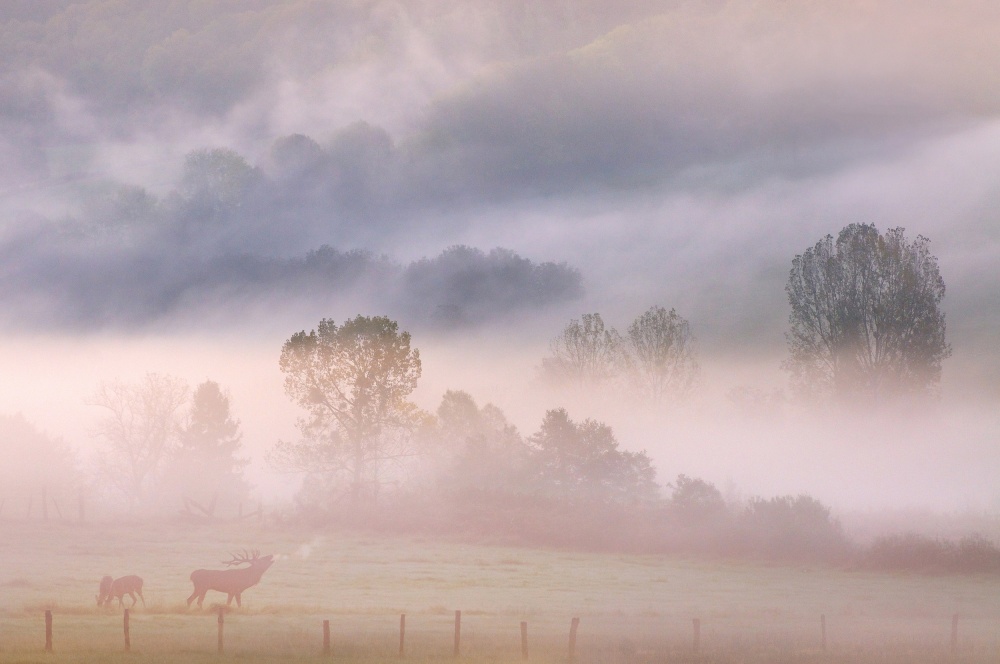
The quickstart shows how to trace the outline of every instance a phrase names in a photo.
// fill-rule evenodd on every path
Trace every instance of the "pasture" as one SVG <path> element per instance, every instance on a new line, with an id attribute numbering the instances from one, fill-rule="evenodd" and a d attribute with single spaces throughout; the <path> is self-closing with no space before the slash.
<path id="1" fill-rule="evenodd" d="M 301 532 L 256 524 L 83 524 L 0 521 L 0 662 L 217 662 L 217 607 L 226 597 L 210 591 L 203 610 L 187 607 L 191 570 L 220 567 L 231 552 L 254 548 L 277 557 L 259 585 L 244 592 L 242 609 L 225 613 L 225 658 L 241 661 L 321 661 L 322 622 L 330 620 L 332 660 L 358 662 L 398 660 L 400 614 L 406 614 L 406 660 L 421 662 L 453 660 L 454 610 L 462 610 L 460 662 L 522 662 L 520 622 L 528 623 L 529 662 L 567 662 L 570 620 L 580 617 L 576 654 L 578 664 L 632 662 L 995 662 L 1000 656 L 1000 579 L 994 577 L 895 575 L 817 567 L 770 566 L 669 557 L 587 553 L 479 545 L 455 541 Z M 132 652 L 124 653 L 121 610 L 96 607 L 98 584 L 103 574 L 143 576 L 146 605 L 130 612 Z M 44 611 L 53 613 L 53 653 L 44 653 Z M 700 619 L 700 644 L 695 652 L 692 619 Z M 957 648 L 952 647 L 952 616 L 959 615 Z M 822 648 L 820 616 L 826 616 L 827 648 Z"/>

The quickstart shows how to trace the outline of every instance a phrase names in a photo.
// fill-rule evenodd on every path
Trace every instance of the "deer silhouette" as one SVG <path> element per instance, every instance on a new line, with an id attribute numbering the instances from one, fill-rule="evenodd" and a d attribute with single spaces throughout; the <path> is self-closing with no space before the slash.
<path id="1" fill-rule="evenodd" d="M 110 576 L 104 576 L 101 580 L 98 594 L 96 598 L 98 607 L 109 604 L 113 598 L 118 598 L 119 606 L 123 606 L 123 597 L 128 594 L 132 599 L 133 608 L 137 602 L 136 593 L 146 607 L 142 593 L 143 579 L 135 575 L 129 575 L 115 579 Z"/>
<path id="2" fill-rule="evenodd" d="M 202 607 L 203 601 L 208 590 L 214 590 L 228 594 L 227 605 L 231 605 L 234 596 L 238 607 L 241 607 L 241 596 L 242 592 L 258 583 L 264 573 L 273 564 L 273 555 L 261 556 L 257 549 L 250 552 L 244 550 L 242 555 L 231 554 L 233 559 L 222 563 L 229 566 L 247 564 L 247 567 L 223 570 L 209 570 L 201 569 L 193 571 L 190 578 L 194 586 L 194 591 L 187 599 L 188 607 L 196 597 L 198 606 Z"/>

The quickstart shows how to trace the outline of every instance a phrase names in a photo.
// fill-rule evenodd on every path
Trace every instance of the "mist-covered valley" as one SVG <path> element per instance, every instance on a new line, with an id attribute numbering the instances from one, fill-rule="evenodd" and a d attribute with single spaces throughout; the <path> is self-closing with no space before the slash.
<path id="1" fill-rule="evenodd" d="M 176 378 L 192 390 L 209 379 L 222 387 L 241 429 L 250 501 L 293 512 L 302 477 L 279 472 L 268 456 L 278 442 L 297 440 L 303 411 L 286 396 L 278 363 L 285 340 L 328 319 L 385 315 L 411 334 L 423 364 L 412 402 L 433 419 L 448 389 L 465 391 L 479 407 L 493 403 L 523 438 L 537 434 L 548 411 L 565 408 L 572 421 L 606 423 L 622 450 L 647 453 L 664 497 L 679 474 L 709 481 L 735 506 L 755 497 L 812 495 L 861 538 L 902 529 L 955 538 L 996 528 L 1000 368 L 995 341 L 1000 318 L 996 171 L 1000 144 L 995 74 L 997 9 L 983 1 L 943 9 L 934 3 L 666 3 L 308 2 L 53 2 L 8 2 L 0 11 L 0 260 L 1 410 L 61 441 L 87 487 L 100 484 L 102 406 L 93 404 L 101 385 L 139 383 L 148 373 Z M 935 400 L 907 406 L 838 408 L 800 403 L 785 369 L 790 308 L 785 288 L 794 257 L 853 222 L 926 237 L 948 291 L 942 302 L 950 347 Z M 635 319 L 655 305 L 675 310 L 690 324 L 700 376 L 685 397 L 648 404 L 614 382 L 582 388 L 546 383 L 542 364 L 567 324 L 593 312 L 623 334 Z M 18 439 L 3 448 L 8 475 L 24 473 Z M 99 489 L 107 513 L 129 511 L 121 496 Z M 417 484 L 436 472 L 423 460 L 404 475 Z M 153 510 L 172 515 L 181 506 L 176 499 Z"/>

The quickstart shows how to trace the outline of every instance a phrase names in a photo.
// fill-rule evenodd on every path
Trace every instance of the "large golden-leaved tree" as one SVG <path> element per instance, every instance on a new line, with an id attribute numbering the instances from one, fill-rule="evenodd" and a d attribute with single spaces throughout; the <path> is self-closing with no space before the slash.
<path id="1" fill-rule="evenodd" d="M 399 330 L 397 323 L 384 316 L 369 317 L 359 316 L 338 325 L 333 320 L 323 319 L 315 330 L 295 333 L 283 345 L 279 365 L 285 376 L 284 387 L 289 398 L 307 412 L 297 423 L 302 437 L 298 442 L 279 442 L 271 454 L 271 461 L 280 468 L 306 473 L 306 488 L 313 500 L 334 501 L 347 497 L 353 504 L 374 503 L 384 485 L 395 480 L 394 467 L 416 453 L 413 432 L 420 421 L 420 411 L 408 400 L 421 374 L 420 352 L 411 346 L 410 333 Z"/>

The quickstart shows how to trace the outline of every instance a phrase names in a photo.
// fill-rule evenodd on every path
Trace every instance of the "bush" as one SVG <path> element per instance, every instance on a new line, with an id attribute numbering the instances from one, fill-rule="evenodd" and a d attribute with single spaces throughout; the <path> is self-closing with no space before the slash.
<path id="1" fill-rule="evenodd" d="M 1000 572 L 1000 551 L 994 543 L 981 535 L 975 534 L 956 542 L 910 533 L 884 536 L 877 538 L 865 553 L 863 560 L 865 567 L 886 571 L 902 571 L 928 573 L 991 573 Z"/>
<path id="2" fill-rule="evenodd" d="M 776 561 L 817 561 L 832 562 L 844 560 L 848 557 L 851 547 L 838 520 L 831 516 L 830 509 L 817 500 L 807 495 L 785 496 L 768 499 L 756 498 L 750 500 L 739 519 L 741 535 L 738 546 L 751 556 Z"/>

